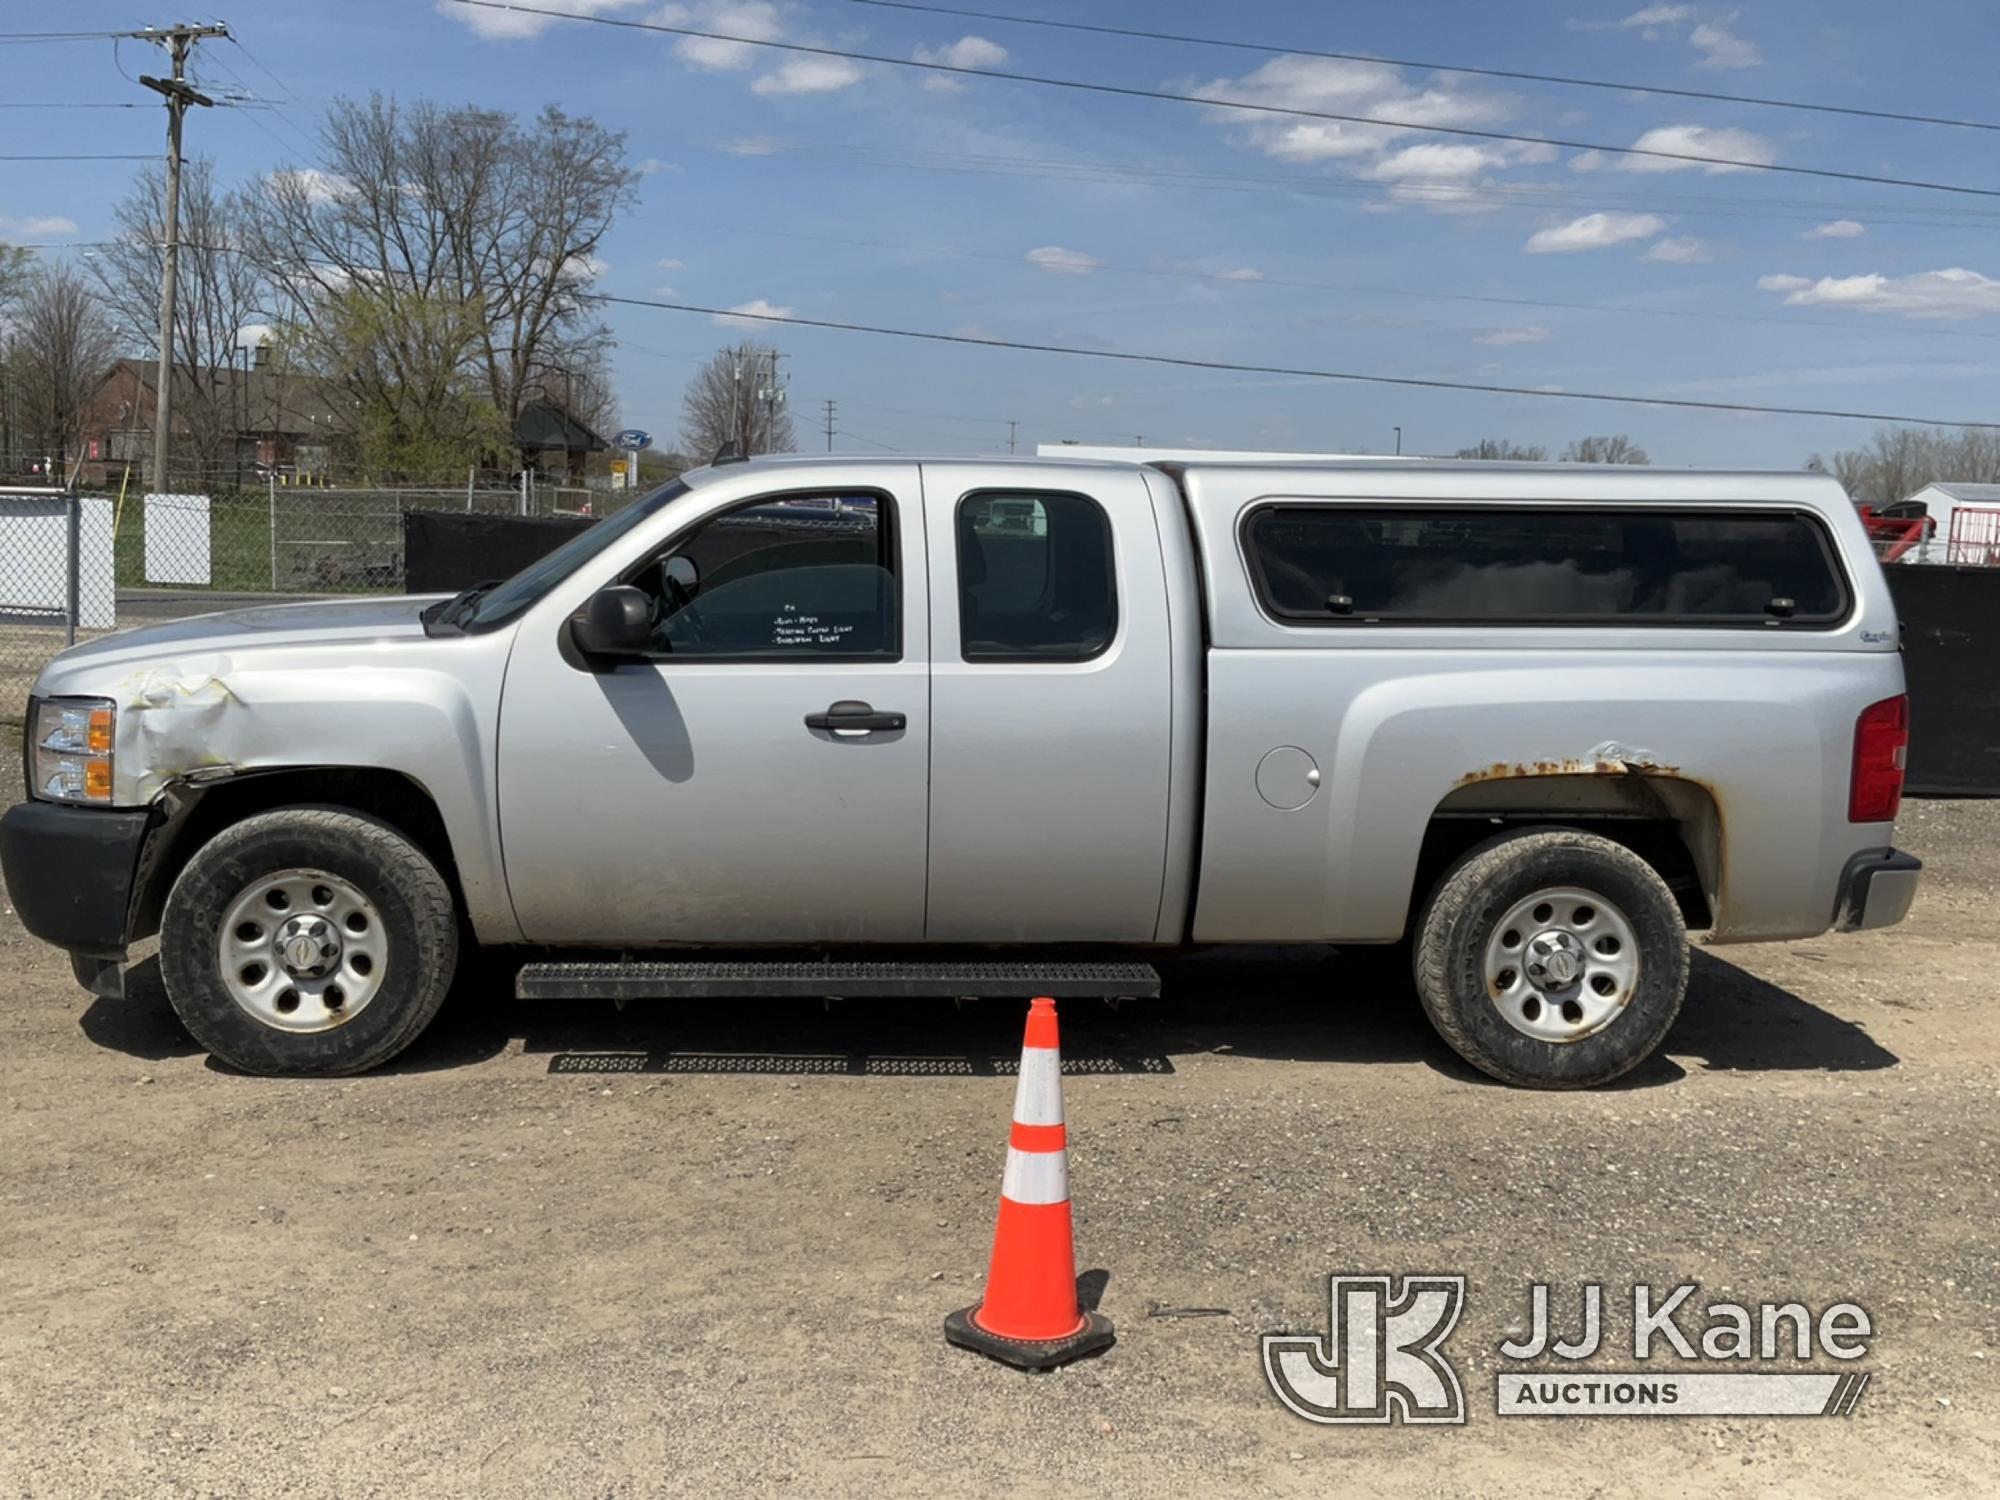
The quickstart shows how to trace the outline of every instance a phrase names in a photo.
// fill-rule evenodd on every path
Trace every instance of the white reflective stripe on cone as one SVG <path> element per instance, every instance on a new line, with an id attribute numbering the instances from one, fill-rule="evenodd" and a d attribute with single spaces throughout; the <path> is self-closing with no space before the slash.
<path id="1" fill-rule="evenodd" d="M 1026 1046 L 1022 1053 L 1013 1118 L 1015 1122 L 1030 1125 L 1054 1125 L 1064 1123 L 1059 1049 Z"/>
<path id="2" fill-rule="evenodd" d="M 1069 1195 L 1066 1152 L 1061 1150 L 1046 1152 L 1027 1152 L 1010 1146 L 1003 1175 L 1002 1196 L 1020 1204 L 1053 1204 L 1067 1202 Z"/>

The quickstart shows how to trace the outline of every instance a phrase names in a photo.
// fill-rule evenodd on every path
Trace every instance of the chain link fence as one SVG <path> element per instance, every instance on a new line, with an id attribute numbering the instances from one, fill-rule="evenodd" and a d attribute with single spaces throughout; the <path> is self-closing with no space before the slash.
<path id="1" fill-rule="evenodd" d="M 464 511 L 495 515 L 604 515 L 631 503 L 634 493 L 530 483 L 500 488 L 471 485 L 428 488 L 331 488 L 270 483 L 261 488 L 206 494 L 77 493 L 38 487 L 0 488 L 0 723 L 19 723 L 32 680 L 49 658 L 71 643 L 136 625 L 264 603 L 319 597 L 405 591 L 403 514 L 411 509 Z"/>

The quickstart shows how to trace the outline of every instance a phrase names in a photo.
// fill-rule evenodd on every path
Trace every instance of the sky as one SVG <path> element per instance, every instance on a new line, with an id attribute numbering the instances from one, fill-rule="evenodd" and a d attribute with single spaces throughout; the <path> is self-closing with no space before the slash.
<path id="1" fill-rule="evenodd" d="M 313 125 L 332 100 L 375 92 L 532 112 L 551 102 L 622 131 L 642 183 L 600 251 L 597 287 L 616 295 L 1098 350 L 1520 387 L 1980 420 L 2000 419 L 2000 198 L 1607 155 L 1583 145 L 1629 146 L 2000 190 L 1994 132 L 1457 74 L 1416 67 L 1098 36 L 834 0 L 546 0 L 548 7 L 773 41 L 1531 137 L 1515 143 L 1078 92 L 415 0 L 269 0 L 189 17 L 134 0 L 0 5 L 0 31 L 119 28 L 184 19 L 227 21 L 237 40 L 200 44 L 195 80 L 260 104 L 192 114 L 186 154 L 210 157 L 226 183 L 313 163 Z M 1557 449 L 1583 434 L 1627 432 L 1661 464 L 1785 468 L 1870 437 L 1875 421 L 1721 413 L 1184 369 L 825 330 L 749 328 L 779 345 L 801 447 L 826 447 L 824 401 L 832 398 L 837 452 L 1000 452 L 1058 440 L 1385 453 L 1446 452 L 1490 436 Z M 2000 122 L 2000 9 L 1983 0 L 1745 0 L 1737 6 L 1588 0 L 1155 0 L 966 0 L 972 9 L 1395 58 Z M 132 79 L 162 62 L 147 43 L 11 45 L 0 154 L 159 152 L 165 113 Z M 0 238 L 79 258 L 105 232 L 139 162 L 0 162 Z M 700 361 L 747 330 L 701 314 L 621 306 L 611 311 L 622 419 L 671 443 L 685 383 Z"/>

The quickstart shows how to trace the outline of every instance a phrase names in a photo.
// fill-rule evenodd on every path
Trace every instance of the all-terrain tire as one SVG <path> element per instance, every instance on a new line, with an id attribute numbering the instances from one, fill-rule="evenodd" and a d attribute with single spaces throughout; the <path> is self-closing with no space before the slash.
<path id="1" fill-rule="evenodd" d="M 228 827 L 198 849 L 170 889 L 161 920 L 160 967 L 170 1002 L 190 1034 L 216 1058 L 245 1072 L 268 1075 L 350 1075 L 378 1066 L 408 1047 L 436 1015 L 450 985 L 458 958 L 459 930 L 451 889 L 430 859 L 398 831 L 371 817 L 338 808 L 301 806 L 269 811 Z M 266 1023 L 234 997 L 222 974 L 221 925 L 244 891 L 284 871 L 324 872 L 364 895 L 380 923 L 374 940 L 385 950 L 371 998 L 347 1017 L 330 1019 L 324 1030 L 297 1031 Z"/>
<path id="2" fill-rule="evenodd" d="M 1506 834 L 1470 850 L 1440 880 L 1423 906 L 1415 931 L 1413 967 L 1421 1003 L 1440 1036 L 1467 1062 L 1503 1082 L 1532 1088 L 1569 1089 L 1597 1086 L 1621 1076 L 1651 1056 L 1669 1032 L 1683 1003 L 1688 971 L 1686 929 L 1676 900 L 1657 872 L 1630 850 L 1606 838 L 1571 828 Z M 1616 1008 L 1599 1029 L 1566 1041 L 1527 1034 L 1502 1011 L 1510 996 L 1496 993 L 1486 963 L 1498 923 L 1531 895 L 1556 888 L 1588 891 L 1622 915 L 1637 943 L 1637 981 L 1615 995 Z"/>

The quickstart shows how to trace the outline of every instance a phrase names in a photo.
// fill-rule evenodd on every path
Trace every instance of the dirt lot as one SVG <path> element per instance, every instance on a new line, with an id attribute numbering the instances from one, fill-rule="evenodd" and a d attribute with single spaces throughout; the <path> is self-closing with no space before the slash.
<path id="1" fill-rule="evenodd" d="M 1933 872 L 1911 923 L 1890 933 L 1697 956 L 1689 1005 L 1664 1057 L 1624 1087 L 1582 1096 L 1509 1092 L 1469 1074 L 1429 1035 L 1404 978 L 1379 959 L 1312 953 L 1275 960 L 1228 953 L 1173 968 L 1165 1001 L 1119 1011 L 1073 1003 L 1064 1012 L 1079 1254 L 1120 1334 L 1108 1355 L 1050 1376 L 1027 1377 L 943 1345 L 939 1320 L 978 1295 L 994 1205 L 1022 1010 L 881 1004 L 743 1009 L 532 1007 L 475 983 L 393 1072 L 335 1083 L 250 1080 L 212 1068 L 178 1030 L 148 965 L 134 1001 L 93 1002 L 6 913 L 0 935 L 0 1494 L 222 1495 L 810 1493 L 1614 1495 L 1989 1494 L 2000 1465 L 2000 1015 L 1996 1015 L 2000 804 L 1914 803 L 1902 835 Z M 1740 1300 L 1861 1301 L 1876 1319 L 1872 1385 L 1852 1419 L 1551 1421 L 1493 1415 L 1494 1352 L 1536 1279 L 1701 1284 Z M 1466 1428 L 1315 1428 L 1282 1411 L 1259 1375 L 1258 1333 L 1324 1327 L 1329 1271 L 1464 1271 L 1470 1306 L 1450 1345 L 1472 1401 Z M 1226 1309 L 1220 1316 L 1151 1317 L 1156 1309 Z"/>

